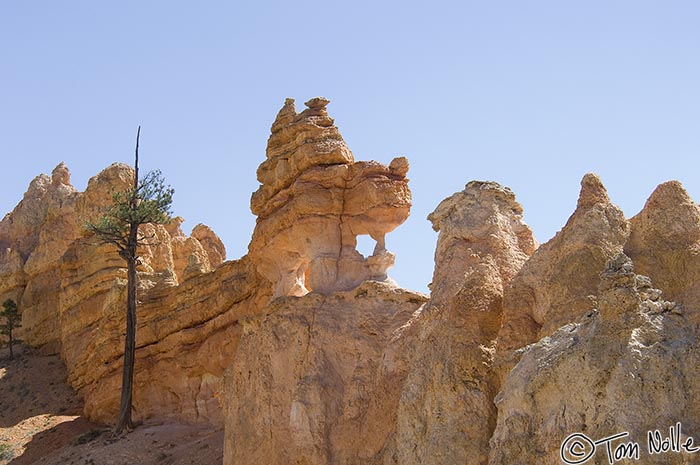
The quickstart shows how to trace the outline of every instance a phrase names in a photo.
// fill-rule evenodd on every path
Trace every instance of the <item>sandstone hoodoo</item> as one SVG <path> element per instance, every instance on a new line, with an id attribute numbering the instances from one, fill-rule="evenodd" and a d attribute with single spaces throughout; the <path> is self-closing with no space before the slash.
<path id="1" fill-rule="evenodd" d="M 397 414 L 397 427 L 393 454 L 399 464 L 446 463 L 484 463 L 487 458 L 489 438 L 495 426 L 496 410 L 492 400 L 498 391 L 492 372 L 493 357 L 502 316 L 504 290 L 536 247 L 532 232 L 523 220 L 521 207 L 511 190 L 493 182 L 472 181 L 461 191 L 444 200 L 428 218 L 439 233 L 435 255 L 435 265 L 430 298 L 423 313 L 413 323 L 413 332 L 405 332 L 403 349 L 409 352 L 409 373 L 403 383 Z"/>
<path id="2" fill-rule="evenodd" d="M 411 205 L 411 196 L 407 180 L 408 162 L 405 158 L 396 158 L 387 166 L 374 162 L 356 162 L 326 109 L 329 100 L 318 97 L 306 102 L 307 109 L 297 114 L 293 100 L 288 98 L 273 124 L 267 147 L 267 158 L 260 166 L 257 173 L 261 186 L 252 196 L 251 209 L 258 219 L 249 248 L 251 258 L 256 264 L 257 270 L 274 285 L 274 296 L 301 296 L 311 291 L 327 294 L 341 290 L 350 290 L 366 280 L 387 281 L 387 268 L 394 264 L 394 255 L 385 248 L 385 236 L 407 219 Z M 357 235 L 369 235 L 377 242 L 372 256 L 365 258 L 356 249 Z"/>
<path id="3" fill-rule="evenodd" d="M 224 244 L 208 226 L 198 224 L 188 237 L 179 218 L 166 225 L 143 225 L 144 232 L 158 239 L 141 250 L 133 417 L 185 422 L 223 434 L 223 464 L 390 465 L 515 465 L 577 463 L 571 452 L 590 454 L 588 463 L 611 463 L 606 448 L 637 463 L 696 464 L 694 449 L 700 442 L 700 393 L 693 381 L 698 378 L 700 322 L 700 208 L 676 180 L 658 186 L 639 214 L 629 219 L 612 203 L 599 177 L 585 174 L 575 211 L 556 237 L 538 246 L 512 191 L 494 182 L 474 181 L 439 204 L 428 218 L 438 235 L 430 296 L 400 288 L 386 273 L 395 261 L 384 238 L 407 219 L 411 206 L 407 158 L 396 158 L 388 165 L 355 159 L 327 112 L 328 99 L 316 97 L 298 114 L 292 99 L 287 99 L 272 125 L 266 153 L 257 173 L 260 186 L 249 203 L 257 219 L 247 256 L 227 262 Z M 66 366 L 68 382 L 83 400 L 86 417 L 106 424 L 115 422 L 120 384 L 125 271 L 116 251 L 86 235 L 82 226 L 109 202 L 111 190 L 129 183 L 133 175 L 130 167 L 115 163 L 91 179 L 84 193 L 71 186 L 69 168 L 60 163 L 49 176 L 37 176 L 16 208 L 0 222 L 0 301 L 14 299 L 22 315 L 18 336 L 44 353 L 59 353 Z M 358 236 L 367 235 L 377 241 L 372 255 L 365 257 L 356 250 Z M 597 449 L 576 449 L 613 436 Z M 566 440 L 572 437 L 590 441 L 574 446 Z"/>
<path id="4" fill-rule="evenodd" d="M 386 444 L 392 439 L 400 382 L 409 370 L 404 356 L 399 352 L 394 362 L 387 364 L 387 349 L 407 326 L 426 299 L 424 295 L 398 288 L 386 275 L 395 258 L 385 247 L 385 236 L 407 218 L 412 201 L 407 182 L 408 160 L 396 157 L 388 167 L 376 162 L 356 162 L 326 111 L 327 99 L 315 98 L 306 103 L 307 109 L 297 115 L 293 100 L 288 99 L 272 126 L 266 159 L 260 166 L 257 177 L 262 184 L 251 200 L 251 210 L 259 216 L 248 253 L 260 273 L 272 283 L 275 299 L 257 316 L 241 321 L 244 329 L 235 358 L 227 375 L 225 399 L 226 409 L 225 463 L 323 464 L 330 463 L 368 463 L 385 454 Z M 367 234 L 377 241 L 373 254 L 365 259 L 356 249 L 357 235 Z"/>

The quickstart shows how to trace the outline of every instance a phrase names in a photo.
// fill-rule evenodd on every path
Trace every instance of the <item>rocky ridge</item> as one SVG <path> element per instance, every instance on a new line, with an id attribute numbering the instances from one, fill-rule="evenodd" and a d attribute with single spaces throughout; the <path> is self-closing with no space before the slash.
<path id="1" fill-rule="evenodd" d="M 0 274 L 0 299 L 13 298 L 22 310 L 23 325 L 19 335 L 28 345 L 41 346 L 44 353 L 59 353 L 68 368 L 68 381 L 85 400 L 85 412 L 92 421 L 111 422 L 117 409 L 122 363 L 124 314 L 121 310 L 126 294 L 126 276 L 123 261 L 111 246 L 102 244 L 84 232 L 84 224 L 100 214 L 100 209 L 110 203 L 113 190 L 130 185 L 134 172 L 128 165 L 114 164 L 91 179 L 84 193 L 71 186 L 69 169 L 61 162 L 50 176 L 40 175 L 34 180 L 19 205 L 0 222 Z M 237 317 L 254 311 L 268 300 L 263 282 L 245 259 L 222 265 L 226 251 L 217 236 L 205 225 L 197 225 L 189 237 L 180 228 L 183 219 L 176 219 L 168 226 L 145 225 L 142 233 L 155 236 L 154 244 L 140 249 L 139 294 L 140 299 L 134 403 L 136 419 L 165 414 L 196 422 L 224 422 L 216 398 L 221 390 L 223 372 L 235 347 Z"/>
<path id="2" fill-rule="evenodd" d="M 355 161 L 327 110 L 328 99 L 310 99 L 299 114 L 289 98 L 272 125 L 266 156 L 258 170 L 259 189 L 252 196 L 251 209 L 258 219 L 246 257 L 226 262 L 223 244 L 207 226 L 197 226 L 189 237 L 180 230 L 180 218 L 165 226 L 146 226 L 160 241 L 142 252 L 135 406 L 136 417 L 171 416 L 186 421 L 225 425 L 224 463 L 315 464 L 560 464 L 565 437 L 579 431 L 595 439 L 623 431 L 641 444 L 646 432 L 681 422 L 685 438 L 700 438 L 697 391 L 692 382 L 698 374 L 700 209 L 677 181 L 664 183 L 655 190 L 640 213 L 629 220 L 611 201 L 599 177 L 584 175 L 577 207 L 562 230 L 546 244 L 537 245 L 512 191 L 494 182 L 475 181 L 441 203 L 429 217 L 438 235 L 430 297 L 399 288 L 387 276 L 395 257 L 386 250 L 385 236 L 407 218 L 411 204 L 406 158 L 396 158 L 388 165 Z M 0 223 L 0 297 L 18 299 L 25 319 L 24 339 L 48 352 L 60 352 L 71 384 L 85 400 L 85 411 L 91 419 L 111 422 L 118 401 L 122 316 L 125 271 L 117 254 L 83 235 L 81 225 L 109 200 L 109 189 L 130 182 L 131 170 L 115 164 L 92 179 L 84 193 L 74 190 L 66 166 L 60 164 L 50 176 L 38 176 L 17 208 Z M 378 242 L 373 255 L 364 258 L 356 249 L 356 237 L 365 233 Z M 694 463 L 692 454 L 676 453 L 665 455 L 666 463 Z M 592 455 L 591 463 L 608 463 L 603 450 Z M 644 449 L 637 461 L 656 464 Z"/>

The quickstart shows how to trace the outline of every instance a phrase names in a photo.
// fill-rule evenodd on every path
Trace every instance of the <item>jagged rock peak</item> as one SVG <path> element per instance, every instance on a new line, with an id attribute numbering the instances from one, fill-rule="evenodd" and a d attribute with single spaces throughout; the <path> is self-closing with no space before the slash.
<path id="1" fill-rule="evenodd" d="M 291 98 L 287 98 L 283 106 L 278 113 L 276 118 L 272 125 L 271 130 L 272 133 L 276 133 L 285 126 L 293 121 L 297 114 L 295 104 L 295 100 Z"/>
<path id="2" fill-rule="evenodd" d="M 690 245 L 700 240 L 700 209 L 679 181 L 669 181 L 659 185 L 650 196 L 641 212 L 632 219 L 635 229 L 649 231 L 657 231 L 658 239 L 663 238 L 664 242 L 679 245 Z M 636 230 L 629 242 L 635 244 L 639 238 Z"/>
<path id="3" fill-rule="evenodd" d="M 634 262 L 638 272 L 648 276 L 672 299 L 682 305 L 689 319 L 700 325 L 700 288 L 697 284 L 700 276 L 700 207 L 691 198 L 678 181 L 671 181 L 659 185 L 650 196 L 642 210 L 630 220 L 631 232 L 624 251 Z"/>
<path id="4" fill-rule="evenodd" d="M 581 189 L 578 201 L 578 208 L 587 209 L 598 203 L 610 203 L 610 200 L 607 194 L 607 191 L 599 177 L 599 176 L 593 173 L 588 173 L 582 178 L 581 185 Z"/>
<path id="5" fill-rule="evenodd" d="M 499 336 L 497 363 L 500 377 L 510 370 L 519 357 L 519 349 L 553 333 L 556 329 L 591 311 L 595 305 L 594 299 L 600 279 L 600 272 L 608 260 L 622 251 L 629 234 L 629 223 L 620 209 L 610 202 L 604 187 L 596 174 L 588 174 L 583 177 L 578 205 L 564 227 L 551 240 L 539 247 L 522 268 L 505 291 L 503 324 Z"/>
<path id="6" fill-rule="evenodd" d="M 648 239 L 646 245 L 638 244 L 644 241 L 644 236 L 654 236 L 653 241 L 675 246 L 690 246 L 700 240 L 700 208 L 678 181 L 669 181 L 659 185 L 651 195 L 638 215 L 632 218 L 633 229 L 628 246 L 632 251 L 641 247 L 651 248 L 655 245 Z"/>
<path id="7" fill-rule="evenodd" d="M 315 97 L 305 102 L 306 109 L 298 114 L 296 111 L 295 100 L 292 98 L 286 98 L 283 106 L 278 113 L 276 118 L 271 127 L 271 133 L 275 134 L 290 124 L 296 122 L 313 117 L 316 124 L 323 126 L 333 126 L 333 119 L 329 117 L 326 107 L 331 101 L 323 97 Z"/>
<path id="8" fill-rule="evenodd" d="M 192 229 L 191 236 L 199 241 L 204 249 L 207 253 L 211 266 L 215 268 L 221 265 L 226 259 L 226 250 L 222 241 L 209 226 L 199 223 Z"/>
<path id="9" fill-rule="evenodd" d="M 87 190 L 94 189 L 101 190 L 99 186 L 107 186 L 113 189 L 118 189 L 126 187 L 133 183 L 134 169 L 129 165 L 124 163 L 116 162 L 110 165 L 89 179 Z"/>
<path id="10" fill-rule="evenodd" d="M 645 206 L 654 207 L 662 206 L 663 207 L 681 204 L 694 204 L 693 200 L 679 181 L 675 180 L 671 180 L 658 185 L 647 201 Z"/>

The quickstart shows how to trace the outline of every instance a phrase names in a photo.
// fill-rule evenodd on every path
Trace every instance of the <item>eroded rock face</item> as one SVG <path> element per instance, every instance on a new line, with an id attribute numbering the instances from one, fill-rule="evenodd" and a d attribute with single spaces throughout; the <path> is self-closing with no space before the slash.
<path id="1" fill-rule="evenodd" d="M 536 243 L 529 228 L 523 221 L 521 207 L 510 190 L 495 183 L 472 181 L 465 189 L 444 200 L 428 218 L 439 235 L 435 256 L 436 267 L 431 287 L 432 295 L 423 312 L 413 323 L 413 330 L 405 332 L 406 345 L 415 347 L 409 362 L 410 370 L 406 378 L 397 411 L 396 435 L 389 456 L 395 458 L 389 463 L 406 464 L 486 463 L 488 455 L 488 441 L 495 425 L 495 408 L 492 401 L 498 390 L 493 379 L 492 367 L 496 341 L 502 317 L 504 288 L 535 249 Z"/>
<path id="2" fill-rule="evenodd" d="M 186 236 L 177 217 L 169 225 L 145 225 L 142 232 L 156 239 L 141 250 L 134 406 L 135 419 L 171 415 L 182 420 L 226 425 L 226 464 L 486 464 L 558 464 L 561 442 L 572 432 L 583 432 L 596 439 L 627 430 L 644 448 L 646 432 L 682 423 L 685 433 L 700 439 L 698 377 L 700 209 L 676 181 L 660 185 L 639 214 L 627 222 L 595 174 L 584 176 L 577 209 L 557 236 L 539 248 L 511 191 L 493 182 L 473 182 L 441 203 L 429 217 L 438 235 L 431 297 L 397 288 L 386 276 L 394 257 L 385 247 L 385 235 L 406 220 L 411 205 L 406 158 L 396 158 L 387 166 L 374 162 L 356 162 L 326 111 L 327 99 L 314 98 L 300 114 L 288 99 L 273 124 L 266 159 L 257 171 L 261 186 L 250 201 L 257 223 L 247 257 L 227 263 L 223 244 L 207 226 L 198 225 Z M 112 189 L 130 185 L 134 171 L 116 163 L 92 179 L 82 194 L 71 187 L 69 170 L 61 163 L 50 176 L 37 176 L 17 208 L 0 223 L 0 300 L 10 297 L 20 302 L 26 342 L 62 353 L 71 385 L 84 397 L 86 415 L 109 424 L 116 418 L 121 380 L 126 276 L 123 262 L 114 249 L 84 234 L 82 226 L 110 202 Z M 367 233 L 378 242 L 373 255 L 364 259 L 356 250 L 356 236 Z M 664 455 L 665 463 L 692 463 L 693 455 Z M 603 450 L 591 463 L 608 463 Z M 636 463 L 657 463 L 643 454 Z"/>
<path id="3" fill-rule="evenodd" d="M 306 103 L 307 109 L 297 115 L 293 100 L 288 99 L 273 124 L 265 161 L 258 170 L 259 190 L 252 195 L 251 210 L 259 217 L 248 252 L 258 271 L 272 283 L 275 298 L 259 315 L 243 322 L 244 333 L 227 377 L 225 463 L 316 464 L 339 463 L 378 463 L 392 437 L 402 382 L 409 370 L 405 354 L 394 350 L 404 342 L 393 344 L 427 297 L 397 288 L 386 275 L 395 258 L 385 247 L 385 235 L 407 219 L 411 199 L 407 184 L 408 160 L 396 157 L 388 167 L 376 162 L 356 162 L 326 111 L 327 99 L 315 98 Z M 356 249 L 358 235 L 366 234 L 378 241 L 373 254 L 365 259 Z"/>
<path id="4" fill-rule="evenodd" d="M 78 194 L 70 183 L 70 174 L 65 164 L 61 163 L 53 171 L 51 177 L 42 174 L 33 180 L 23 198 L 14 210 L 6 215 L 0 223 L 0 247 L 3 251 L 0 267 L 5 273 L 0 283 L 0 300 L 11 298 L 16 301 L 22 314 L 23 326 L 19 332 L 20 338 L 33 345 L 47 345 L 48 352 L 57 352 L 59 328 L 56 316 L 58 312 L 58 299 L 47 297 L 58 294 L 60 277 L 55 265 L 68 245 L 80 235 L 80 227 L 77 223 L 76 205 Z"/>
<path id="5" fill-rule="evenodd" d="M 631 232 L 629 240 L 625 246 L 625 253 L 634 260 L 636 269 L 641 273 L 649 276 L 664 292 L 670 298 L 682 305 L 688 317 L 696 324 L 700 324 L 700 256 L 700 206 L 694 202 L 678 181 L 672 181 L 662 184 L 652 193 L 641 212 L 631 219 Z"/>
<path id="6" fill-rule="evenodd" d="M 166 283 L 169 274 L 139 273 L 140 304 L 138 311 L 137 344 L 134 387 L 134 414 L 138 419 L 167 414 L 189 422 L 224 423 L 220 401 L 223 384 L 223 372 L 235 354 L 240 334 L 238 319 L 252 315 L 269 299 L 269 295 L 259 295 L 255 272 L 246 259 L 226 263 L 212 272 L 196 276 L 177 286 Z M 65 286 L 91 286 L 94 291 L 87 299 L 77 297 L 64 303 L 62 321 L 73 322 L 62 334 L 62 354 L 69 369 L 68 380 L 85 399 L 85 413 L 92 419 L 106 423 L 113 422 L 119 406 L 122 366 L 124 314 L 122 307 L 126 297 L 126 282 L 120 259 L 112 254 L 112 268 L 107 262 L 99 266 L 96 273 L 89 275 L 90 267 L 85 261 L 92 256 L 88 248 L 78 247 L 68 252 L 63 268 Z"/>
<path id="7" fill-rule="evenodd" d="M 83 231 L 85 223 L 100 214 L 100 209 L 111 202 L 112 192 L 132 185 L 133 171 L 128 165 L 114 164 L 91 179 L 85 192 L 79 192 L 71 185 L 69 169 L 62 162 L 50 176 L 41 175 L 34 180 L 19 205 L 0 222 L 0 276 L 0 298 L 13 298 L 19 303 L 23 325 L 20 336 L 31 345 L 43 347 L 46 352 L 59 352 L 67 365 L 69 382 L 85 399 L 85 410 L 90 419 L 110 423 L 116 418 L 120 388 L 126 289 L 125 264 L 111 245 L 103 245 Z M 238 337 L 236 318 L 254 313 L 269 299 L 264 283 L 247 260 L 222 265 L 225 255 L 223 244 L 207 226 L 197 225 L 189 238 L 180 228 L 181 218 L 168 225 L 144 225 L 141 233 L 154 239 L 139 250 L 139 299 L 134 406 L 136 419 L 161 414 L 175 415 L 185 420 L 222 423 L 221 409 L 217 397 L 221 391 L 223 372 L 235 351 Z"/>
<path id="8" fill-rule="evenodd" d="M 518 355 L 517 350 L 546 336 L 594 308 L 600 271 L 609 259 L 622 251 L 629 234 L 629 225 L 622 211 L 612 204 L 600 179 L 595 174 L 588 174 L 583 177 L 577 208 L 561 231 L 552 239 L 538 248 L 505 291 L 504 317 L 498 345 L 498 371 L 502 377 L 517 363 Z"/>
<path id="9" fill-rule="evenodd" d="M 598 310 L 593 310 L 525 349 L 519 364 L 510 372 L 498 400 L 498 422 L 491 444 L 490 465 L 529 465 L 535 463 L 560 464 L 560 447 L 569 434 L 581 432 L 594 441 L 627 431 L 630 436 L 612 443 L 613 450 L 623 442 L 636 442 L 640 445 L 639 457 L 633 463 L 648 464 L 694 464 L 693 456 L 681 453 L 650 455 L 647 448 L 647 432 L 658 430 L 666 437 L 670 427 L 680 422 L 685 435 L 697 437 L 700 426 L 700 392 L 692 381 L 699 376 L 700 358 L 696 334 L 680 308 L 676 304 L 663 300 L 659 290 L 652 288 L 649 278 L 634 274 L 632 262 L 621 253 L 613 258 L 602 273 L 598 295 Z M 588 463 L 609 463 L 604 446 L 600 446 Z M 575 459 L 565 448 L 565 454 L 571 461 Z M 584 447 L 586 453 L 592 449 Z"/>
<path id="10" fill-rule="evenodd" d="M 387 281 L 387 268 L 394 264 L 394 255 L 385 249 L 385 235 L 403 222 L 409 214 L 411 199 L 406 177 L 409 162 L 404 158 L 396 158 L 388 167 L 376 162 L 356 162 L 326 110 L 329 100 L 318 97 L 306 102 L 307 109 L 297 115 L 293 99 L 288 98 L 273 124 L 267 148 L 267 158 L 258 168 L 258 179 L 262 185 L 252 196 L 251 209 L 259 218 L 248 250 L 260 273 L 274 284 L 274 296 L 301 296 L 311 291 L 329 294 L 338 290 L 349 290 L 366 280 Z M 377 243 L 374 253 L 365 259 L 356 249 L 357 235 L 370 235 Z"/>
<path id="11" fill-rule="evenodd" d="M 395 392 L 392 396 L 392 373 L 407 371 L 406 365 L 398 366 L 381 356 L 389 342 L 425 301 L 426 297 L 385 283 L 366 281 L 354 290 L 326 295 L 312 293 L 300 298 L 292 297 L 276 299 L 258 316 L 242 321 L 243 332 L 235 359 L 226 375 L 226 427 L 224 464 L 246 463 L 289 464 L 373 463 L 393 429 L 392 410 L 384 407 L 399 399 Z"/>

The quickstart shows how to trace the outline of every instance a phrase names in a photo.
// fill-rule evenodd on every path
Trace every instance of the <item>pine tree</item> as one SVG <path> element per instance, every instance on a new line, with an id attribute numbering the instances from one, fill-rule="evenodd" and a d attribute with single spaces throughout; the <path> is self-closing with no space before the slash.
<path id="1" fill-rule="evenodd" d="M 10 359 L 14 359 L 13 346 L 15 340 L 13 334 L 13 330 L 21 327 L 21 315 L 19 314 L 17 304 L 11 299 L 7 299 L 3 304 L 4 311 L 0 311 L 0 318 L 4 318 L 5 322 L 0 325 L 0 334 L 8 337 L 8 343 L 10 355 Z"/>
<path id="2" fill-rule="evenodd" d="M 134 426 L 131 416 L 136 334 L 137 281 L 136 267 L 138 260 L 137 252 L 139 247 L 148 244 L 149 237 L 144 237 L 139 231 L 139 226 L 150 223 L 155 224 L 167 224 L 170 220 L 173 189 L 165 184 L 164 178 L 159 170 L 151 171 L 144 178 L 139 178 L 139 149 L 140 127 L 137 132 L 133 185 L 124 191 L 114 193 L 112 203 L 96 223 L 89 223 L 85 226 L 103 242 L 116 246 L 120 255 L 127 263 L 127 285 L 126 330 L 122 384 L 119 417 L 114 433 L 133 430 Z"/>

